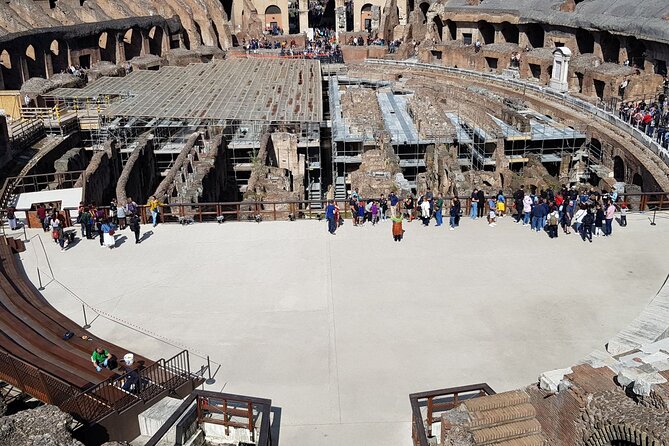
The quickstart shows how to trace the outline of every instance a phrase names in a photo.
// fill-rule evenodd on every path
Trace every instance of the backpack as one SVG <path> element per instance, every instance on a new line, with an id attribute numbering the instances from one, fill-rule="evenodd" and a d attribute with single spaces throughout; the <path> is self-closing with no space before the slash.
<path id="1" fill-rule="evenodd" d="M 549 218 L 549 224 L 552 225 L 556 225 L 558 224 L 558 220 L 556 216 L 553 214 L 551 214 Z"/>

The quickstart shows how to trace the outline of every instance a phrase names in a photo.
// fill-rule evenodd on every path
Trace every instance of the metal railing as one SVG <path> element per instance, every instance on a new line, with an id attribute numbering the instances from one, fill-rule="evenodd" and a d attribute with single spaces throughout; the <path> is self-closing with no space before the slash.
<path id="1" fill-rule="evenodd" d="M 46 403 L 58 406 L 79 393 L 79 389 L 52 375 L 22 360 L 10 353 L 0 349 L 0 379 L 30 395 Z"/>
<path id="2" fill-rule="evenodd" d="M 429 446 L 428 438 L 432 436 L 432 424 L 439 421 L 440 417 L 434 414 L 455 408 L 464 401 L 474 398 L 489 395 L 494 395 L 496 392 L 486 383 L 476 384 L 430 391 L 410 394 L 409 396 L 412 413 L 412 437 L 414 446 Z M 426 415 L 424 420 L 421 411 L 421 407 L 426 407 Z"/>
<path id="3" fill-rule="evenodd" d="M 226 435 L 230 435 L 230 427 L 248 430 L 252 442 L 259 446 L 272 446 L 272 441 L 270 425 L 271 400 L 267 399 L 227 393 L 221 393 L 202 390 L 195 390 L 189 396 L 150 439 L 146 442 L 145 446 L 154 446 L 158 444 L 177 421 L 181 418 L 183 414 L 195 405 L 197 423 L 201 428 L 205 424 L 215 424 L 224 426 Z M 176 443 L 181 444 L 181 435 L 177 433 Z M 257 428 L 258 420 L 260 424 Z"/>
<path id="4" fill-rule="evenodd" d="M 73 396 L 61 404 L 61 409 L 73 415 L 81 421 L 88 423 L 97 422 L 114 412 L 121 413 L 140 401 L 147 402 L 171 392 L 188 382 L 200 380 L 190 370 L 189 355 L 186 349 L 169 359 L 161 359 L 146 367 L 138 367 L 131 371 L 120 376 L 113 376 L 85 391 Z M 136 384 L 132 387 L 124 385 L 136 373 L 138 377 Z"/>

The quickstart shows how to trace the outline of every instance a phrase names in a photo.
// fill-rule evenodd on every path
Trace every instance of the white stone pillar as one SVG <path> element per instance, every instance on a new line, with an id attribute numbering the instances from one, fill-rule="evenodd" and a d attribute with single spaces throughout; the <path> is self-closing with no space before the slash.
<path id="1" fill-rule="evenodd" d="M 564 92 L 568 91 L 568 67 L 571 56 L 571 50 L 566 47 L 558 47 L 553 52 L 554 61 L 553 64 L 553 69 L 550 82 L 550 87 L 556 90 Z"/>

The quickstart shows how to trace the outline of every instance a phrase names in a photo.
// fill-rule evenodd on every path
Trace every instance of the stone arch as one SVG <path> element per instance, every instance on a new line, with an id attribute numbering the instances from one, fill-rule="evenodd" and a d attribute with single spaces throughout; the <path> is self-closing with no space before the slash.
<path id="1" fill-rule="evenodd" d="M 53 73 L 58 73 L 62 72 L 66 70 L 68 66 L 68 61 L 67 48 L 65 43 L 56 39 L 51 42 L 49 49 L 50 56 L 51 60 L 51 69 Z"/>
<path id="2" fill-rule="evenodd" d="M 615 180 L 619 182 L 625 182 L 625 173 L 626 169 L 624 161 L 621 156 L 613 156 L 613 175 Z"/>
<path id="3" fill-rule="evenodd" d="M 265 29 L 271 29 L 275 27 L 279 29 L 283 28 L 282 22 L 281 11 L 280 7 L 276 5 L 269 5 L 265 10 Z"/>
<path id="4" fill-rule="evenodd" d="M 232 14 L 233 10 L 234 0 L 220 0 L 221 4 L 229 22 L 232 23 L 233 21 L 233 16 Z"/>
<path id="5" fill-rule="evenodd" d="M 588 54 L 594 52 L 594 38 L 591 32 L 586 30 L 582 28 L 577 28 L 575 35 L 576 41 L 579 53 L 582 54 Z"/>
<path id="6" fill-rule="evenodd" d="M 627 39 L 627 50 L 628 58 L 630 66 L 635 66 L 642 70 L 646 67 L 645 66 L 646 47 L 644 43 L 633 36 L 629 36 Z"/>
<path id="7" fill-rule="evenodd" d="M 517 26 L 506 21 L 501 23 L 501 32 L 504 39 L 507 43 L 512 43 L 519 44 L 519 30 Z"/>
<path id="8" fill-rule="evenodd" d="M 123 39 L 124 52 L 126 61 L 133 59 L 131 58 L 137 57 L 142 55 L 142 38 L 140 30 L 136 27 L 132 27 L 125 32 Z"/>
<path id="9" fill-rule="evenodd" d="M 372 4 L 366 3 L 361 7 L 360 18 L 360 30 L 371 31 L 372 11 Z"/>
<path id="10" fill-rule="evenodd" d="M 646 439 L 643 443 L 644 445 L 657 444 L 661 444 L 650 433 L 638 431 L 635 427 L 628 425 L 608 425 L 595 430 L 588 438 L 585 442 L 585 446 L 598 446 L 604 444 L 608 444 L 618 446 L 640 446 L 642 437 Z"/>
<path id="11" fill-rule="evenodd" d="M 449 33 L 448 33 L 450 40 L 456 40 L 457 38 L 457 23 L 449 19 L 447 19 L 445 23 L 448 29 Z"/>
<path id="12" fill-rule="evenodd" d="M 37 77 L 46 77 L 44 61 L 43 56 L 39 57 L 38 51 L 31 43 L 26 48 L 25 52 L 25 56 L 27 71 L 28 78 Z"/>
<path id="13" fill-rule="evenodd" d="M 481 43 L 486 44 L 490 44 L 494 43 L 495 32 L 494 28 L 488 21 L 480 20 L 477 25 L 481 42 Z"/>
<path id="14" fill-rule="evenodd" d="M 419 4 L 419 8 L 422 12 L 424 17 L 423 18 L 423 23 L 426 23 L 427 21 L 427 14 L 430 7 L 430 4 L 427 2 L 422 2 Z"/>
<path id="15" fill-rule="evenodd" d="M 531 23 L 526 26 L 525 32 L 528 40 L 530 44 L 533 48 L 542 48 L 544 45 L 545 36 L 545 32 L 542 26 L 535 23 Z"/>
<path id="16" fill-rule="evenodd" d="M 635 173 L 633 176 L 632 180 L 632 184 L 640 187 L 642 192 L 644 191 L 644 183 L 642 175 L 638 173 Z"/>
<path id="17" fill-rule="evenodd" d="M 600 42 L 601 49 L 604 62 L 608 62 L 619 63 L 620 42 L 617 37 L 607 32 L 603 32 L 601 35 Z"/>
<path id="18" fill-rule="evenodd" d="M 149 53 L 153 55 L 161 56 L 162 54 L 164 34 L 162 27 L 156 25 L 152 27 L 149 31 L 148 35 L 149 41 Z"/>
<path id="19" fill-rule="evenodd" d="M 98 44 L 100 55 L 100 60 L 109 62 L 116 63 L 115 35 L 115 34 L 106 31 L 101 33 L 98 40 Z"/>
<path id="20" fill-rule="evenodd" d="M 444 25 L 441 19 L 437 14 L 433 18 L 433 22 L 435 26 L 436 31 L 440 41 L 443 41 L 443 31 Z"/>

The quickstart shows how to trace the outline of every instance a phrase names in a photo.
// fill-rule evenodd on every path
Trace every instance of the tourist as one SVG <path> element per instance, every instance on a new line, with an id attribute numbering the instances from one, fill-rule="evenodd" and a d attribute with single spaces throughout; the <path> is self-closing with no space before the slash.
<path id="1" fill-rule="evenodd" d="M 620 206 L 620 226 L 622 227 L 626 227 L 627 225 L 627 217 L 628 207 L 627 202 L 623 201 Z"/>
<path id="2" fill-rule="evenodd" d="M 563 208 L 562 213 L 560 218 L 560 222 L 563 232 L 568 235 L 572 233 L 569 230 L 571 225 L 572 217 L 572 208 L 568 205 L 566 201 L 562 204 Z"/>
<path id="3" fill-rule="evenodd" d="M 388 201 L 385 197 L 384 194 L 381 194 L 379 202 L 381 218 L 383 220 L 387 219 Z"/>
<path id="4" fill-rule="evenodd" d="M 414 202 L 413 198 L 411 194 L 410 193 L 404 201 L 404 206 L 406 211 L 408 222 L 412 222 L 415 217 L 414 212 Z"/>
<path id="5" fill-rule="evenodd" d="M 6 213 L 8 222 L 10 229 L 11 230 L 16 230 L 17 227 L 16 210 L 15 208 L 10 206 L 6 209 Z"/>
<path id="6" fill-rule="evenodd" d="M 604 223 L 605 215 L 601 205 L 597 204 L 596 206 L 594 222 L 595 229 L 594 233 L 595 237 L 599 237 L 600 235 L 604 235 L 602 228 Z"/>
<path id="7" fill-rule="evenodd" d="M 612 201 L 609 201 L 605 209 L 605 219 L 604 236 L 612 236 L 612 224 L 615 214 L 615 206 Z"/>
<path id="8" fill-rule="evenodd" d="M 42 203 L 43 204 L 39 204 L 36 210 L 36 213 L 41 224 L 44 232 L 48 231 L 48 226 L 46 223 L 47 213 L 45 205 Z"/>
<path id="9" fill-rule="evenodd" d="M 107 367 L 111 369 L 110 363 L 112 358 L 111 353 L 105 349 L 101 347 L 97 347 L 92 353 L 91 360 L 97 371 L 100 372 L 102 369 L 102 367 Z"/>
<path id="10" fill-rule="evenodd" d="M 391 192 L 388 196 L 388 199 L 390 206 L 391 217 L 395 217 L 398 213 L 397 211 L 397 207 L 399 202 L 399 199 L 395 192 Z"/>
<path id="11" fill-rule="evenodd" d="M 126 215 L 133 214 L 138 214 L 138 208 L 137 204 L 133 201 L 132 197 L 127 197 L 126 201 L 125 208 Z"/>
<path id="12" fill-rule="evenodd" d="M 505 213 L 506 207 L 505 202 L 506 200 L 502 190 L 499 190 L 497 197 L 497 202 L 496 202 L 498 217 L 503 218 Z"/>
<path id="13" fill-rule="evenodd" d="M 116 225 L 118 224 L 117 219 L 117 208 L 118 210 L 117 201 L 114 197 L 111 201 L 109 209 L 109 218 L 111 218 L 111 222 Z"/>
<path id="14" fill-rule="evenodd" d="M 584 242 L 587 238 L 591 244 L 592 242 L 592 227 L 594 222 L 594 218 L 593 214 L 589 208 L 587 208 L 583 217 L 582 222 L 579 228 L 579 231 L 582 239 Z"/>
<path id="15" fill-rule="evenodd" d="M 64 238 L 62 222 L 58 215 L 54 212 L 51 217 L 49 222 L 51 229 L 53 238 L 55 243 L 59 244 L 61 251 L 65 251 L 64 244 L 65 240 Z"/>
<path id="16" fill-rule="evenodd" d="M 328 200 L 328 203 L 326 209 L 326 218 L 328 225 L 328 232 L 334 236 L 337 228 L 337 224 L 335 220 L 335 210 L 336 208 L 332 200 Z"/>
<path id="17" fill-rule="evenodd" d="M 92 206 L 95 210 L 94 215 L 94 222 L 96 231 L 98 235 L 98 239 L 101 247 L 104 246 L 103 233 L 102 225 L 105 219 L 105 215 L 103 209 L 95 209 L 95 203 L 93 203 Z"/>
<path id="18" fill-rule="evenodd" d="M 519 189 L 514 193 L 513 198 L 514 196 L 515 217 L 516 225 L 520 222 L 524 215 L 524 209 L 523 200 L 525 195 L 524 190 L 524 186 L 521 185 Z"/>
<path id="19" fill-rule="evenodd" d="M 366 204 L 365 205 L 365 213 L 364 217 L 366 222 L 372 222 L 372 210 L 373 200 L 368 200 Z"/>
<path id="20" fill-rule="evenodd" d="M 115 244 L 115 236 L 114 238 L 115 230 L 115 225 L 109 220 L 105 218 L 102 220 L 101 227 L 102 236 L 103 242 L 102 246 L 106 246 L 110 249 L 114 248 Z"/>
<path id="21" fill-rule="evenodd" d="M 420 204 L 421 216 L 422 221 L 424 226 L 429 226 L 429 224 L 431 217 L 430 203 L 427 199 L 423 198 Z"/>
<path id="22" fill-rule="evenodd" d="M 160 214 L 160 207 L 164 206 L 164 203 L 160 202 L 156 197 L 152 195 L 149 199 L 147 205 L 152 216 L 153 227 L 156 227 L 158 223 Z"/>
<path id="23" fill-rule="evenodd" d="M 126 214 L 125 207 L 126 206 L 122 205 L 117 207 L 116 214 L 116 223 L 119 227 L 120 231 L 121 230 L 125 229 L 126 225 Z"/>
<path id="24" fill-rule="evenodd" d="M 91 231 L 92 233 L 93 217 L 88 208 L 89 207 L 84 207 L 83 211 L 79 217 L 81 228 L 82 234 L 82 238 L 90 239 L 92 238 Z"/>
<path id="25" fill-rule="evenodd" d="M 550 239 L 558 237 L 558 225 L 560 220 L 559 215 L 557 208 L 554 205 L 548 215 L 547 222 L 547 231 Z"/>
<path id="26" fill-rule="evenodd" d="M 538 232 L 544 227 L 542 221 L 545 216 L 544 211 L 542 204 L 537 204 L 532 207 L 531 214 L 532 222 L 531 226 L 531 230 Z"/>
<path id="27" fill-rule="evenodd" d="M 473 192 L 471 193 L 470 200 L 471 209 L 470 210 L 470 217 L 473 221 L 474 220 L 478 217 L 478 206 L 479 202 L 478 195 L 478 189 L 474 188 Z"/>
<path id="28" fill-rule="evenodd" d="M 458 197 L 453 197 L 449 211 L 449 222 L 450 230 L 454 230 L 459 224 L 458 219 L 461 207 Z"/>
<path id="29" fill-rule="evenodd" d="M 365 205 L 364 201 L 360 200 L 359 199 L 357 206 L 358 225 L 360 226 L 364 226 L 365 218 Z"/>
<path id="30" fill-rule="evenodd" d="M 443 221 L 443 217 L 442 210 L 443 212 L 444 201 L 443 197 L 441 193 L 439 193 L 436 200 L 434 204 L 434 214 L 436 222 L 437 227 L 442 225 Z"/>
<path id="31" fill-rule="evenodd" d="M 482 219 L 485 214 L 485 192 L 481 189 L 479 189 L 478 192 L 477 196 L 478 200 L 478 217 Z"/>
<path id="32" fill-rule="evenodd" d="M 373 200 L 371 204 L 371 218 L 372 224 L 374 227 L 379 220 L 379 206 L 376 200 Z"/>
<path id="33" fill-rule="evenodd" d="M 138 215 L 134 213 L 130 215 L 129 225 L 130 229 L 134 234 L 135 236 L 135 243 L 138 244 L 141 242 L 140 237 L 140 219 Z"/>
<path id="34" fill-rule="evenodd" d="M 357 199 L 351 198 L 350 203 L 349 202 L 351 209 L 353 224 L 354 226 L 358 226 L 359 223 L 358 218 L 358 204 Z"/>
<path id="35" fill-rule="evenodd" d="M 529 226 L 530 222 L 532 207 L 534 203 L 532 198 L 529 193 L 525 191 L 522 203 L 523 219 L 523 226 Z"/>
<path id="36" fill-rule="evenodd" d="M 403 238 L 404 231 L 402 226 L 403 222 L 403 218 L 400 212 L 398 212 L 393 216 L 391 216 L 392 226 L 392 232 L 394 241 L 398 242 L 402 240 Z"/>
<path id="37" fill-rule="evenodd" d="M 126 365 L 122 367 L 124 382 L 121 388 L 125 391 L 131 393 L 136 394 L 140 392 L 141 388 L 140 389 L 141 381 L 140 376 L 138 372 L 134 369 Z"/>
<path id="38" fill-rule="evenodd" d="M 585 205 L 580 205 L 579 208 L 572 218 L 574 230 L 580 234 L 581 232 L 581 227 L 583 224 L 583 220 L 586 214 L 586 209 Z"/>

